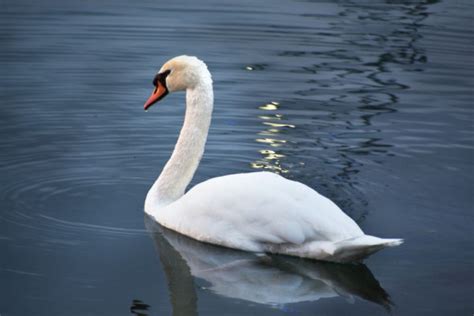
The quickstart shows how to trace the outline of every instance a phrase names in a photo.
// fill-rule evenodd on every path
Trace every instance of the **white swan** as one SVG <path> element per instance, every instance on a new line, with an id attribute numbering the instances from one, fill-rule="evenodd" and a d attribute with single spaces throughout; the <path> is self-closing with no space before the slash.
<path id="1" fill-rule="evenodd" d="M 265 172 L 234 174 L 210 179 L 195 186 L 185 194 L 185 190 L 194 175 L 203 154 L 211 119 L 213 106 L 213 91 L 211 75 L 205 63 L 195 57 L 185 56 L 178 56 L 165 63 L 153 81 L 155 89 L 145 104 L 145 110 L 171 92 L 186 90 L 186 111 L 183 126 L 171 157 L 158 178 L 148 192 L 145 203 L 145 212 L 153 217 L 163 226 L 203 242 L 254 252 L 269 252 L 329 261 L 343 262 L 357 260 L 385 247 L 400 245 L 403 239 L 384 239 L 364 234 L 357 224 L 331 201 L 304 184 L 286 179 L 276 174 Z"/>

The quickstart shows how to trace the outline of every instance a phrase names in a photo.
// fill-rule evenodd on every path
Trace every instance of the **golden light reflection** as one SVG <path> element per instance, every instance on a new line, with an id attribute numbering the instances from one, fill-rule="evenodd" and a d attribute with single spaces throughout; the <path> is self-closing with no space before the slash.
<path id="1" fill-rule="evenodd" d="M 257 116 L 262 120 L 262 123 L 266 128 L 258 133 L 258 134 L 264 137 L 254 139 L 259 143 L 263 144 L 268 147 L 258 151 L 263 157 L 251 163 L 251 167 L 255 169 L 262 169 L 271 171 L 277 173 L 288 173 L 289 170 L 281 166 L 280 160 L 286 156 L 276 149 L 288 143 L 287 141 L 281 138 L 281 130 L 289 128 L 294 128 L 297 126 L 282 122 L 286 118 L 281 114 L 276 113 L 269 115 L 261 115 Z M 279 109 L 280 103 L 272 100 L 271 102 L 258 107 L 259 109 L 267 111 L 275 111 Z M 279 135 L 278 138 L 275 136 Z"/>
<path id="2" fill-rule="evenodd" d="M 266 136 L 270 136 L 280 132 L 280 130 L 275 128 L 269 128 L 271 129 L 267 129 L 258 133 L 260 135 Z"/>
<path id="3" fill-rule="evenodd" d="M 256 139 L 256 141 L 261 143 L 265 143 L 275 147 L 282 146 L 280 145 L 287 142 L 284 140 L 268 138 L 260 138 Z"/>
<path id="4" fill-rule="evenodd" d="M 263 122 L 264 125 L 266 125 L 274 127 L 284 127 L 295 128 L 295 125 L 289 124 L 276 123 L 270 122 Z"/>
<path id="5" fill-rule="evenodd" d="M 266 110 L 271 110 L 269 111 L 277 110 L 279 107 L 279 103 L 277 102 L 273 101 L 271 102 L 266 104 L 259 107 L 259 109 Z"/>
<path id="6" fill-rule="evenodd" d="M 265 120 L 281 120 L 281 115 L 276 115 L 272 116 L 258 116 L 260 119 Z"/>
<path id="7" fill-rule="evenodd" d="M 263 156 L 264 154 L 264 159 L 269 160 L 273 160 L 281 158 L 286 156 L 283 154 L 279 154 L 272 150 L 261 150 L 259 151 Z"/>
<path id="8" fill-rule="evenodd" d="M 270 164 L 256 162 L 252 162 L 254 163 L 251 163 L 251 167 L 255 169 L 263 169 L 272 171 L 276 173 L 287 173 L 290 171 L 287 169 L 285 169 L 280 166 L 277 164 L 272 165 Z"/>

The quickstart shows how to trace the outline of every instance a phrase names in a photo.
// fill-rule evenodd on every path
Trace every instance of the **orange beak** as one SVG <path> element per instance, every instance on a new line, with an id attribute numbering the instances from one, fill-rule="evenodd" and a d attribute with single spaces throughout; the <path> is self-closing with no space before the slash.
<path id="1" fill-rule="evenodd" d="M 158 81 L 155 89 L 151 95 L 146 102 L 144 106 L 144 110 L 146 110 L 150 107 L 155 103 L 159 101 L 163 98 L 168 94 L 168 90 L 167 89 L 162 83 Z"/>

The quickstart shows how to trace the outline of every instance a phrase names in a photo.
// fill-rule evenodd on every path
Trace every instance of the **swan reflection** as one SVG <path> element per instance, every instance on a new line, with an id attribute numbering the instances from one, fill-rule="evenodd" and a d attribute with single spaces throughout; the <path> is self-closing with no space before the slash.
<path id="1" fill-rule="evenodd" d="M 174 313 L 196 314 L 197 302 L 193 277 L 207 281 L 209 284 L 206 288 L 216 294 L 226 297 L 256 303 L 268 305 L 278 305 L 317 300 L 342 296 L 351 301 L 358 297 L 378 304 L 389 310 L 391 305 L 389 296 L 374 277 L 368 268 L 362 264 L 341 264 L 321 262 L 293 257 L 274 255 L 260 255 L 207 244 L 189 238 L 161 226 L 151 219 L 145 218 L 146 225 L 155 242 L 168 282 Z"/>

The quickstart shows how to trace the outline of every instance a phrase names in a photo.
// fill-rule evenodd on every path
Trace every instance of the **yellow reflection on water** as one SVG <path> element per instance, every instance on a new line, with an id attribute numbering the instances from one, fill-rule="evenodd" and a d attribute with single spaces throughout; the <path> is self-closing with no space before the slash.
<path id="1" fill-rule="evenodd" d="M 272 110 L 270 111 L 277 110 L 279 107 L 279 103 L 274 101 L 271 102 L 266 104 L 259 107 L 259 109 L 266 110 Z"/>
<path id="2" fill-rule="evenodd" d="M 280 130 L 275 128 L 271 128 L 267 129 L 258 133 L 258 135 L 267 136 L 271 136 L 275 134 L 280 132 Z"/>
<path id="3" fill-rule="evenodd" d="M 256 138 L 255 141 L 269 147 L 261 149 L 258 151 L 262 156 L 261 158 L 251 163 L 251 167 L 255 169 L 262 169 L 271 171 L 277 173 L 288 173 L 289 169 L 282 167 L 281 160 L 286 156 L 276 149 L 288 143 L 286 139 L 281 139 L 282 135 L 280 130 L 290 128 L 295 128 L 295 125 L 282 122 L 286 118 L 281 114 L 276 113 L 268 115 L 259 115 L 258 118 L 262 120 L 262 125 L 266 128 L 257 133 L 263 137 L 259 138 Z M 274 101 L 257 107 L 261 110 L 270 111 L 275 111 L 279 109 L 281 103 Z"/>
<path id="4" fill-rule="evenodd" d="M 257 141 L 257 142 L 269 144 L 271 146 L 277 147 L 282 145 L 280 144 L 286 143 L 286 140 L 275 139 L 269 138 L 259 138 L 255 140 Z"/>
<path id="5" fill-rule="evenodd" d="M 289 124 L 278 123 L 268 122 L 263 122 L 264 125 L 268 125 L 274 127 L 284 127 L 295 128 L 295 125 Z"/>
<path id="6" fill-rule="evenodd" d="M 286 156 L 283 154 L 276 153 L 275 151 L 271 150 L 264 149 L 259 151 L 264 157 L 264 159 L 269 160 L 275 160 Z"/>
<path id="7" fill-rule="evenodd" d="M 263 116 L 258 116 L 260 119 L 265 120 L 281 120 L 281 115 L 265 116 L 261 115 Z"/>
<path id="8" fill-rule="evenodd" d="M 280 166 L 277 164 L 269 164 L 256 162 L 252 162 L 251 165 L 252 168 L 257 169 L 261 169 L 268 170 L 272 171 L 276 173 L 287 173 L 290 171 L 287 169 L 285 169 Z"/>

